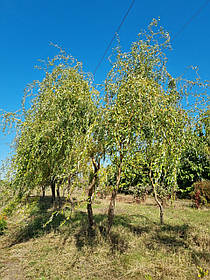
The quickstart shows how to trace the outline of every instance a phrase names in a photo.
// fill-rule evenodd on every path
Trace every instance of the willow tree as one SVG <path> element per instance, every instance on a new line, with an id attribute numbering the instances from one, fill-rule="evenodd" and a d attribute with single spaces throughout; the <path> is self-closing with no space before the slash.
<path id="1" fill-rule="evenodd" d="M 102 108 L 98 108 L 97 113 L 98 113 L 95 119 L 95 121 L 90 128 L 87 134 L 86 141 L 86 156 L 88 160 L 88 157 L 90 161 L 90 165 L 92 165 L 92 169 L 89 173 L 89 181 L 88 192 L 87 207 L 88 221 L 90 233 L 92 231 L 94 223 L 93 211 L 92 206 L 93 201 L 93 197 L 96 191 L 99 184 L 99 174 L 101 166 L 101 162 L 105 159 L 106 153 L 105 141 L 104 137 L 105 129 L 103 114 Z"/>
<path id="2" fill-rule="evenodd" d="M 55 187 L 56 180 L 69 177 L 79 172 L 86 160 L 83 151 L 86 144 L 85 137 L 96 116 L 96 106 L 94 97 L 97 93 L 92 86 L 91 78 L 83 72 L 81 64 L 75 61 L 61 50 L 61 53 L 53 59 L 48 61 L 43 80 L 34 82 L 26 91 L 26 95 L 24 98 L 24 105 L 22 109 L 23 115 L 22 121 L 18 124 L 15 151 L 13 158 L 13 183 L 16 187 L 18 192 L 21 196 L 32 191 L 41 186 L 51 184 L 53 192 Z"/>
<path id="3" fill-rule="evenodd" d="M 110 159 L 112 163 L 117 165 L 118 170 L 116 178 L 116 186 L 113 187 L 108 214 L 108 232 L 113 222 L 115 202 L 122 175 L 122 167 L 127 164 L 126 161 L 134 155 L 141 153 L 140 157 L 143 161 L 139 168 L 146 165 L 147 175 L 153 190 L 155 200 L 160 208 L 160 219 L 163 224 L 163 209 L 162 204 L 158 197 L 160 189 L 168 189 L 172 195 L 176 187 L 176 180 L 177 172 L 181 151 L 185 143 L 185 131 L 188 124 L 188 118 L 187 113 L 183 110 L 181 101 L 183 96 L 186 92 L 186 88 L 180 87 L 180 83 L 168 73 L 166 66 L 167 59 L 164 51 L 170 47 L 170 38 L 167 32 L 157 26 L 157 21 L 153 20 L 148 29 L 148 31 L 140 33 L 137 41 L 132 44 L 130 51 L 126 52 L 122 52 L 120 48 L 117 48 L 116 59 L 106 81 L 107 120 L 108 144 L 110 151 Z"/>

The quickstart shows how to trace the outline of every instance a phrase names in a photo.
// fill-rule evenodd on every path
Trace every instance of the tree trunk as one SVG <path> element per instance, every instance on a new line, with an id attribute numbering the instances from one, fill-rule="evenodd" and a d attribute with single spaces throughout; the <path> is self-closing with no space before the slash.
<path id="1" fill-rule="evenodd" d="M 109 234 L 110 231 L 113 223 L 114 217 L 115 203 L 116 205 L 115 201 L 116 203 L 117 190 L 117 186 L 112 192 L 110 203 L 108 211 L 108 226 L 107 233 Z"/>
<path id="2" fill-rule="evenodd" d="M 59 206 L 60 209 L 61 207 L 61 203 L 60 192 L 60 188 L 57 184 L 57 190 L 56 188 L 58 202 Z"/>
<path id="3" fill-rule="evenodd" d="M 97 182 L 97 176 L 98 171 L 100 168 L 100 162 L 96 163 L 94 159 L 92 157 L 92 163 L 94 168 L 94 172 L 93 177 L 88 189 L 88 194 L 87 207 L 88 219 L 89 231 L 93 231 L 92 230 L 94 223 L 93 213 L 92 206 L 92 197 L 95 191 L 95 187 Z"/>
<path id="4" fill-rule="evenodd" d="M 52 195 L 52 202 L 54 205 L 55 201 L 55 180 L 53 176 L 53 179 L 51 181 L 51 186 L 50 184 Z"/>
<path id="5" fill-rule="evenodd" d="M 40 187 L 42 188 L 42 197 L 44 200 L 45 196 L 45 186 Z"/>
<path id="6" fill-rule="evenodd" d="M 159 206 L 160 214 L 160 224 L 163 225 L 164 223 L 163 217 L 164 213 L 164 210 L 163 205 L 159 199 L 158 198 L 157 192 L 156 189 L 156 185 L 153 181 L 151 171 L 150 169 L 149 178 L 150 176 L 150 181 L 151 181 L 154 194 L 155 200 L 158 206 Z"/>
<path id="7" fill-rule="evenodd" d="M 92 196 L 94 192 L 95 186 L 95 181 L 96 181 L 94 177 L 93 180 L 88 190 L 88 196 L 87 207 L 88 219 L 89 229 L 91 230 L 94 224 L 93 214 L 92 205 Z"/>
<path id="8" fill-rule="evenodd" d="M 160 200 L 159 200 L 157 195 L 156 188 L 153 189 L 154 193 L 155 200 L 159 207 L 160 213 L 160 224 L 163 225 L 164 223 L 163 217 L 164 213 L 163 205 Z"/>
<path id="9" fill-rule="evenodd" d="M 108 223 L 107 234 L 109 234 L 112 226 L 113 225 L 114 215 L 115 208 L 116 202 L 117 193 L 118 191 L 121 177 L 122 165 L 122 160 L 123 158 L 121 154 L 120 156 L 120 166 L 119 164 L 117 179 L 116 186 L 113 190 L 112 193 L 109 207 L 108 212 Z"/>

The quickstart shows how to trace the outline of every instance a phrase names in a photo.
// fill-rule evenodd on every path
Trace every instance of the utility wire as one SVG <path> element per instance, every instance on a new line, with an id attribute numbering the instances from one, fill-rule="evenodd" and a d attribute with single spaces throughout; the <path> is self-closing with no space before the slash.
<path id="1" fill-rule="evenodd" d="M 194 19 L 195 18 L 197 17 L 206 6 L 210 0 L 206 0 L 203 5 L 200 6 L 200 7 L 189 19 L 178 31 L 172 38 L 171 41 L 178 37 L 183 31 Z"/>
<path id="2" fill-rule="evenodd" d="M 135 0 L 133 0 L 122 20 L 120 24 L 116 30 L 104 53 L 96 67 L 93 73 L 94 77 L 96 73 L 101 64 L 105 57 L 112 44 L 114 40 L 116 35 L 120 30 L 134 4 Z M 171 41 L 178 37 L 191 22 L 200 14 L 202 10 L 206 7 L 210 0 L 206 0 L 203 5 L 200 6 L 200 7 L 189 19 L 178 31 L 172 38 Z"/>
<path id="3" fill-rule="evenodd" d="M 96 67 L 93 73 L 94 77 L 96 73 L 102 62 L 111 46 L 115 38 L 116 34 L 117 33 L 119 32 L 128 15 L 134 4 L 135 0 L 133 0 L 130 5 L 120 24 L 116 30 L 113 36 L 106 49 L 104 53 Z"/>

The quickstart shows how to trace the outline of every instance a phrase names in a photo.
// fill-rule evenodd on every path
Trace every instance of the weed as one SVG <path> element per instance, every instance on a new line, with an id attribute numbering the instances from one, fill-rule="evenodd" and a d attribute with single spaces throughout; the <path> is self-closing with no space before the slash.
<path id="1" fill-rule="evenodd" d="M 145 280 L 152 280 L 153 279 L 152 276 L 151 277 L 148 273 L 146 276 L 145 274 Z"/>
<path id="2" fill-rule="evenodd" d="M 198 270 L 198 275 L 197 275 L 199 279 L 203 279 L 207 276 L 209 275 L 208 270 L 207 269 L 203 269 L 203 268 L 198 266 L 197 268 Z"/>

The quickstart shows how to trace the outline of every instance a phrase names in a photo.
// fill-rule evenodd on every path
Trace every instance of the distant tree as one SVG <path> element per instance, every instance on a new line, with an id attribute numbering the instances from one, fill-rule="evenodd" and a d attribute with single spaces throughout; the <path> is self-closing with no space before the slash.
<path id="1" fill-rule="evenodd" d="M 210 180 L 210 150 L 209 121 L 209 110 L 204 110 L 200 116 L 196 120 L 195 125 L 192 129 L 190 133 L 191 135 L 185 149 L 183 150 L 181 158 L 178 176 L 178 183 L 180 191 L 179 194 L 183 197 L 189 196 L 190 193 L 193 189 L 193 183 L 203 180 Z"/>

